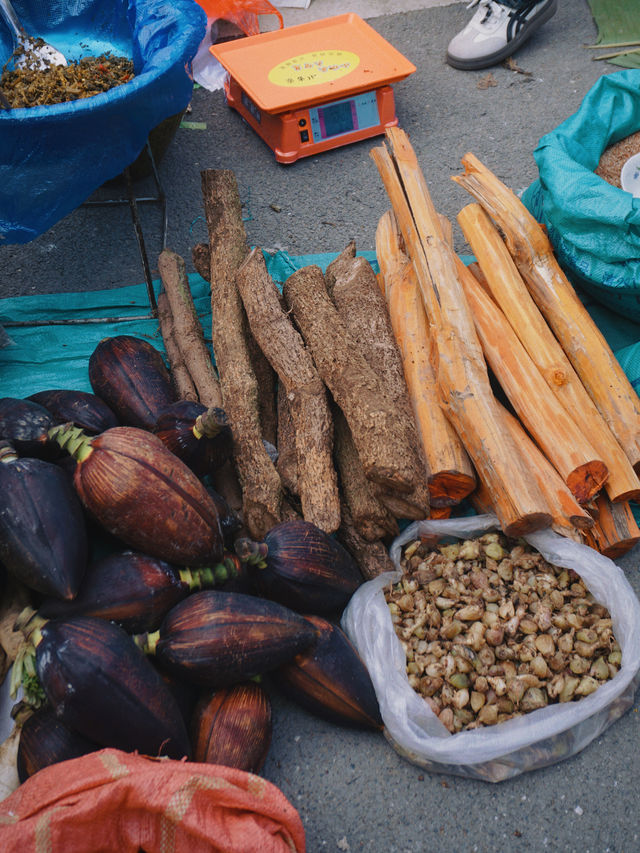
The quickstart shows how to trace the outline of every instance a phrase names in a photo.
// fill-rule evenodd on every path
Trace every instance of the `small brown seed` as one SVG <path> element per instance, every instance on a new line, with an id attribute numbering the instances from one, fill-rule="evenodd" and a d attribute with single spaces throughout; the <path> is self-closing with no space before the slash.
<path id="1" fill-rule="evenodd" d="M 598 680 L 587 675 L 581 679 L 575 691 L 575 695 L 580 696 L 585 696 L 595 692 L 599 686 Z"/>
<path id="2" fill-rule="evenodd" d="M 525 693 L 520 703 L 520 709 L 525 712 L 529 712 L 541 708 L 546 707 L 548 703 L 548 698 L 546 692 L 540 688 L 534 687 L 530 687 Z"/>
<path id="3" fill-rule="evenodd" d="M 470 693 L 470 703 L 472 710 L 476 713 L 483 707 L 486 701 L 485 695 L 481 692 L 475 690 Z"/>

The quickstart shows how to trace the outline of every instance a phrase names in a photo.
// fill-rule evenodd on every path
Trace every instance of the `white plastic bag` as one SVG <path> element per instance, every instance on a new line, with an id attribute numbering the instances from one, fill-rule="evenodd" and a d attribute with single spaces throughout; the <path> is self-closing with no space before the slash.
<path id="1" fill-rule="evenodd" d="M 593 693 L 574 702 L 554 704 L 493 726 L 450 734 L 423 699 L 408 683 L 405 652 L 395 633 L 383 591 L 388 584 L 399 579 L 401 548 L 408 542 L 427 534 L 456 539 L 477 537 L 490 530 L 499 530 L 498 519 L 492 515 L 479 515 L 450 520 L 413 522 L 394 541 L 390 553 L 398 571 L 385 573 L 363 584 L 352 597 L 342 617 L 342 626 L 364 660 L 374 684 L 388 741 L 407 760 L 428 770 L 496 782 L 554 763 L 578 753 L 632 706 L 640 677 L 640 603 L 622 571 L 613 561 L 590 548 L 560 536 L 548 529 L 524 537 L 549 563 L 577 572 L 596 600 L 608 608 L 612 618 L 614 634 L 622 649 L 622 666 L 614 678 L 604 683 Z"/>

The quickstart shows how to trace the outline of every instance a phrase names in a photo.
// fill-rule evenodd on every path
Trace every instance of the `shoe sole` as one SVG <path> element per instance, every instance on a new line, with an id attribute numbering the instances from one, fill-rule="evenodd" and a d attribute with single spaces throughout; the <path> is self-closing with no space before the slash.
<path id="1" fill-rule="evenodd" d="M 452 57 L 447 53 L 446 60 L 449 65 L 457 69 L 466 70 L 479 70 L 496 64 L 512 55 L 535 31 L 552 17 L 557 10 L 557 0 L 550 4 L 530 20 L 527 26 L 501 50 L 483 57 L 469 60 L 459 59 Z"/>

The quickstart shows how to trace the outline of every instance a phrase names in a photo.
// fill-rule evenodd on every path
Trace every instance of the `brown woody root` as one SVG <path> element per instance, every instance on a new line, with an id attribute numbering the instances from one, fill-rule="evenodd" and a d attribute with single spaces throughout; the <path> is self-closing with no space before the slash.
<path id="1" fill-rule="evenodd" d="M 198 393 L 198 397 L 202 405 L 222 407 L 222 394 L 210 352 L 205 341 L 202 327 L 196 311 L 187 276 L 184 261 L 178 254 L 165 248 L 160 254 L 158 260 L 158 268 L 171 309 L 176 340 Z"/>
<path id="2" fill-rule="evenodd" d="M 326 388 L 300 335 L 282 309 L 278 290 L 268 274 L 261 250 L 253 249 L 236 272 L 235 280 L 243 302 L 253 336 L 284 387 L 295 432 L 297 456 L 298 487 L 303 517 L 327 532 L 334 532 L 340 524 L 340 506 L 336 472 L 333 462 L 333 425 Z"/>
<path id="3" fill-rule="evenodd" d="M 360 536 L 367 541 L 372 541 L 389 536 L 395 536 L 399 531 L 397 523 L 388 510 L 376 497 L 375 486 L 365 475 L 347 421 L 339 407 L 334 406 L 335 445 L 334 452 L 343 502 L 348 507 L 353 526 Z"/>
<path id="4" fill-rule="evenodd" d="M 327 292 L 322 272 L 318 266 L 308 266 L 293 273 L 284 284 L 283 291 L 287 303 L 310 351 L 320 375 L 345 415 L 367 477 L 391 490 L 409 492 L 414 488 L 415 470 L 407 462 L 413 450 L 397 427 L 397 415 L 392 402 L 388 398 L 375 371 L 371 369 L 341 319 Z"/>
<path id="5" fill-rule="evenodd" d="M 337 257 L 329 263 L 325 270 L 325 282 L 329 295 L 333 297 L 333 290 L 336 280 L 343 274 L 344 270 L 349 268 L 353 260 L 356 256 L 356 243 L 352 239 Z"/>
<path id="6" fill-rule="evenodd" d="M 175 337 L 175 330 L 169 301 L 166 292 L 162 290 L 157 297 L 158 321 L 170 367 L 171 375 L 178 398 L 182 400 L 197 401 L 199 400 L 197 391 Z"/>
<path id="7" fill-rule="evenodd" d="M 362 257 L 355 257 L 350 263 L 346 263 L 336 276 L 333 291 L 333 300 L 345 325 L 356 341 L 370 367 L 377 372 L 388 396 L 394 405 L 397 416 L 396 430 L 404 432 L 406 444 L 412 449 L 412 455 L 407 461 L 415 468 L 414 487 L 407 499 L 415 508 L 412 518 L 426 518 L 429 514 L 428 465 L 417 431 L 416 423 L 407 388 L 401 356 L 394 335 L 385 299 L 380 289 L 374 272 L 368 261 Z"/>
<path id="8" fill-rule="evenodd" d="M 260 416 L 258 386 L 247 343 L 250 332 L 246 316 L 235 280 L 235 274 L 246 254 L 246 242 L 236 181 L 233 172 L 226 170 L 207 170 L 202 173 L 203 198 L 211 249 L 211 290 L 213 347 L 220 378 L 224 408 L 230 423 L 234 444 L 234 455 L 243 497 L 243 522 L 253 538 L 262 539 L 273 526 L 283 520 L 286 511 L 282 483 L 273 463 L 264 446 Z"/>
<path id="9" fill-rule="evenodd" d="M 277 389 L 277 412 L 278 416 L 277 443 L 278 456 L 276 466 L 281 478 L 284 487 L 292 496 L 299 497 L 297 457 L 295 437 L 295 428 L 292 420 L 286 393 L 284 386 L 280 383 Z"/>
<path id="10" fill-rule="evenodd" d="M 365 580 L 369 580 L 385 572 L 391 572 L 396 569 L 386 547 L 382 541 L 367 541 L 356 530 L 349 515 L 349 509 L 343 505 L 341 525 L 337 532 L 336 537 L 356 561 Z"/>

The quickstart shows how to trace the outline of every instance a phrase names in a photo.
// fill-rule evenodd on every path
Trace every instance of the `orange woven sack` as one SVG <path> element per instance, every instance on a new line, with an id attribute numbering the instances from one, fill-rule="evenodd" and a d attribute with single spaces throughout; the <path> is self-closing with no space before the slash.
<path id="1" fill-rule="evenodd" d="M 174 853 L 305 853 L 305 833 L 299 814 L 277 787 L 260 776 L 224 766 L 148 757 L 112 749 L 104 749 L 84 756 L 46 767 L 32 776 L 0 804 L 0 850 L 6 853 Z"/>
<path id="2" fill-rule="evenodd" d="M 273 14 L 277 16 L 280 29 L 284 26 L 282 13 L 267 0 L 197 0 L 198 4 L 204 9 L 209 19 L 216 20 L 224 20 L 233 24 L 246 35 L 255 35 L 260 32 L 258 16 Z"/>

